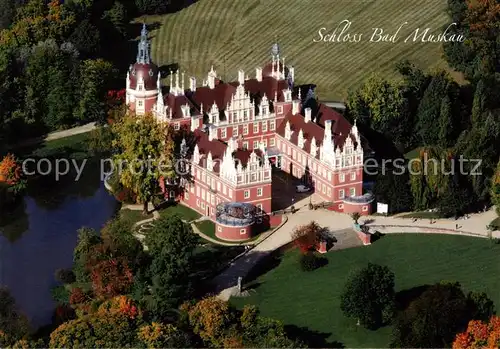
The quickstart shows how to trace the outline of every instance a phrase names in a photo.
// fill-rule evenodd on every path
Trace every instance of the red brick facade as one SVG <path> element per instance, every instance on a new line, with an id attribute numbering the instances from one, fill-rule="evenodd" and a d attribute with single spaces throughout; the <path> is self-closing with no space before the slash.
<path id="1" fill-rule="evenodd" d="M 294 68 L 285 66 L 278 53 L 273 53 L 273 61 L 263 68 L 256 68 L 255 78 L 248 78 L 243 71 L 238 71 L 238 81 L 226 83 L 221 81 L 212 67 L 201 87 L 197 85 L 195 78 L 190 78 L 188 88 L 184 86 L 185 75 L 178 72 L 170 75 L 170 85 L 167 92 L 160 85 L 156 68 L 141 68 L 142 76 L 148 76 L 147 82 L 127 75 L 127 105 L 137 112 L 138 101 L 143 97 L 145 108 L 140 113 L 152 111 L 159 121 L 171 123 L 176 130 L 185 127 L 191 131 L 196 140 L 191 161 L 191 172 L 194 182 L 178 194 L 175 189 L 165 189 L 165 197 L 179 199 L 186 205 L 216 222 L 218 205 L 229 202 L 251 203 L 258 209 L 254 226 L 229 226 L 217 222 L 215 234 L 222 239 L 240 240 L 249 239 L 260 224 L 270 224 L 272 181 L 271 162 L 295 177 L 304 179 L 315 189 L 315 193 L 337 211 L 351 213 L 356 211 L 365 214 L 371 213 L 371 198 L 363 196 L 363 153 L 360 136 L 355 125 L 351 125 L 341 114 L 321 104 L 313 109 L 309 106 L 312 99 L 310 95 L 302 99 L 301 90 L 293 87 Z M 147 91 L 137 91 L 140 84 L 149 86 Z M 346 198 L 357 198 L 356 203 L 346 202 Z M 157 80 L 156 88 L 152 87 L 152 78 Z M 137 64 L 130 68 L 137 69 Z"/>

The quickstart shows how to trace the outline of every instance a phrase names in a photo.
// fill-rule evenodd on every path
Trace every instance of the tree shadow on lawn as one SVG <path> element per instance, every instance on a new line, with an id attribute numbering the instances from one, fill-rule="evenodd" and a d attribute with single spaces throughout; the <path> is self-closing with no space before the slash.
<path id="1" fill-rule="evenodd" d="M 422 295 L 422 293 L 426 291 L 430 286 L 431 285 L 420 285 L 422 286 L 417 286 L 412 288 L 403 290 L 396 293 L 396 304 L 397 310 L 401 311 L 406 309 L 413 301 Z"/>
<path id="2" fill-rule="evenodd" d="M 295 325 L 285 325 L 285 331 L 287 332 L 288 336 L 296 340 L 299 340 L 303 342 L 310 348 L 345 348 L 344 344 L 338 341 L 328 342 L 327 339 L 331 334 L 312 330 L 306 327 L 299 327 Z"/>
<path id="3" fill-rule="evenodd" d="M 244 246 L 224 246 L 212 244 L 207 244 L 204 249 L 204 250 L 196 254 L 194 258 L 193 270 L 196 271 L 192 278 L 200 285 L 199 289 L 201 294 L 211 291 L 211 279 L 215 277 L 229 262 L 244 251 Z"/>

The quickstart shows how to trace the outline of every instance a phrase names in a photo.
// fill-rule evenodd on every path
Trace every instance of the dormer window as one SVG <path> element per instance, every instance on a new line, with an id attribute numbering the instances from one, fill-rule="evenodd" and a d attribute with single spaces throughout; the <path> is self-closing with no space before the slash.
<path id="1" fill-rule="evenodd" d="M 267 107 L 263 107 L 262 110 L 263 115 L 265 115 L 269 112 L 268 111 Z"/>
<path id="2" fill-rule="evenodd" d="M 141 84 L 138 85 L 138 90 L 141 91 L 143 91 L 143 85 Z"/>
<path id="3" fill-rule="evenodd" d="M 151 68 L 149 71 L 149 76 L 153 77 L 151 76 L 153 76 L 153 71 Z"/>
<path id="4" fill-rule="evenodd" d="M 135 76 L 136 74 L 136 70 L 134 70 L 136 69 L 132 70 L 132 75 Z"/>

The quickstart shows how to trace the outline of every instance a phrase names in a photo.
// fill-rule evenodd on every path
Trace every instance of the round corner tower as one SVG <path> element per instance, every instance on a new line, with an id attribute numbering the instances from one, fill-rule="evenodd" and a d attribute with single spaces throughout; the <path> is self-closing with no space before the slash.
<path id="1" fill-rule="evenodd" d="M 159 83 L 160 77 L 158 68 L 155 64 L 151 62 L 150 55 L 150 43 L 148 39 L 148 32 L 144 23 L 138 45 L 138 49 L 136 63 L 130 66 L 126 78 L 126 103 L 130 110 L 134 111 L 139 115 L 150 112 L 155 104 L 161 87 Z"/>

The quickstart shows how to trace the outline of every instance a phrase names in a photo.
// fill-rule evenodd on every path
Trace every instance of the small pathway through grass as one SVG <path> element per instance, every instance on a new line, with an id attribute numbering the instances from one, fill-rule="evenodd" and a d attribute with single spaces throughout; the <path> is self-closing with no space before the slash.
<path id="1" fill-rule="evenodd" d="M 349 215 L 325 210 L 308 210 L 309 198 L 307 198 L 296 203 L 295 207 L 299 210 L 296 213 L 288 216 L 288 221 L 264 240 L 257 244 L 254 248 L 233 261 L 229 267 L 215 278 L 216 289 L 221 299 L 227 300 L 237 292 L 236 286 L 238 277 L 245 277 L 258 262 L 273 251 L 291 242 L 293 230 L 297 226 L 306 224 L 314 220 L 321 226 L 328 227 L 333 236 L 337 236 L 336 232 L 341 232 L 352 228 L 353 221 Z M 486 212 L 471 215 L 468 220 L 440 219 L 435 220 L 423 219 L 412 219 L 378 216 L 365 216 L 360 219 L 360 223 L 365 222 L 371 229 L 386 233 L 433 233 L 472 236 L 484 238 L 490 237 L 495 238 L 500 238 L 500 231 L 491 232 L 485 227 L 497 216 L 494 207 Z"/>

